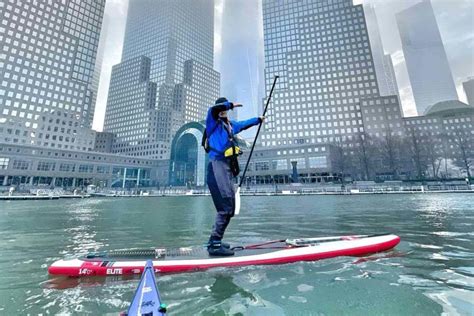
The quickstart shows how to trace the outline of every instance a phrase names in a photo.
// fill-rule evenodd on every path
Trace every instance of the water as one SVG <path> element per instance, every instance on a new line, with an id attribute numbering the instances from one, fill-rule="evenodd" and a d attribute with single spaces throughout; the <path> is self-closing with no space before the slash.
<path id="1" fill-rule="evenodd" d="M 305 262 L 276 266 L 256 266 L 157 276 L 158 284 L 164 301 L 169 305 L 170 315 L 442 315 L 474 315 L 474 195 L 467 194 L 415 195 L 244 197 L 241 215 L 233 219 L 226 236 L 231 243 L 257 242 L 265 239 L 393 232 L 401 236 L 402 242 L 392 251 L 363 258 L 337 258 L 315 262 Z M 61 314 L 116 315 L 127 308 L 138 282 L 137 278 L 112 277 L 108 278 L 70 279 L 48 277 L 47 268 L 54 260 L 93 250 L 159 246 L 170 247 L 196 245 L 207 240 L 214 213 L 210 197 L 172 197 L 166 198 L 134 198 L 0 202 L 0 315 L 42 315 Z"/>

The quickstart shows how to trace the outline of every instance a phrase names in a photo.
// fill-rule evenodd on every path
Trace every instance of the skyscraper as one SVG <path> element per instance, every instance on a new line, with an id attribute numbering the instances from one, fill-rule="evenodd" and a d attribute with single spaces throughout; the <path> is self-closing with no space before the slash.
<path id="1" fill-rule="evenodd" d="M 105 48 L 107 40 L 108 34 L 109 19 L 104 18 L 101 29 L 100 33 L 100 37 L 98 45 L 95 63 L 93 75 L 92 80 L 92 92 L 93 90 L 92 106 L 89 112 L 89 121 L 92 127 L 93 120 L 95 115 L 95 108 L 98 94 L 100 79 L 102 71 L 102 66 L 104 58 Z"/>
<path id="2" fill-rule="evenodd" d="M 73 0 L 69 1 L 0 1 L 0 13 L 2 24 L 0 28 L 0 40 L 2 47 L 0 54 L 0 66 L 2 80 L 0 88 L 0 142 L 15 143 L 76 150 L 90 150 L 94 148 L 94 134 L 91 129 L 94 93 L 93 84 L 93 75 L 105 3 L 105 0 Z"/>
<path id="3" fill-rule="evenodd" d="M 467 103 L 472 106 L 474 106 L 474 77 L 471 78 L 462 84 L 467 98 Z"/>
<path id="4" fill-rule="evenodd" d="M 426 109 L 437 102 L 449 100 L 458 100 L 458 95 L 453 80 L 449 64 L 431 4 L 429 0 L 423 0 L 423 1 L 403 11 L 399 12 L 396 16 L 405 59 L 417 109 L 419 115 L 423 115 Z"/>
<path id="5" fill-rule="evenodd" d="M 161 159 L 166 159 L 173 135 L 182 124 L 192 120 L 204 120 L 207 109 L 219 95 L 219 75 L 213 68 L 214 2 L 206 0 L 185 0 L 181 1 L 161 0 L 130 1 L 128 10 L 126 30 L 121 64 L 114 66 L 109 93 L 114 93 L 114 97 L 108 99 L 104 131 L 115 133 L 117 137 L 116 141 L 121 147 L 115 146 L 115 151 L 136 156 L 143 156 Z M 139 75 L 141 83 L 125 92 L 122 88 L 129 77 Z M 151 90 L 146 92 L 155 96 L 154 103 L 143 96 L 142 85 L 156 84 L 155 88 L 148 86 Z M 129 97 L 136 101 L 134 107 L 123 107 Z M 120 111 L 126 111 L 127 115 L 116 116 Z M 129 137 L 134 130 L 133 139 Z M 147 111 L 146 117 L 142 116 Z"/>
<path id="6" fill-rule="evenodd" d="M 371 5 L 366 5 L 364 9 L 371 47 L 373 59 L 377 77 L 377 80 L 381 96 L 399 95 L 397 82 L 392 61 L 390 54 L 386 54 L 384 50 L 377 17 L 376 15 L 375 8 Z"/>
<path id="7" fill-rule="evenodd" d="M 270 116 L 262 138 L 262 146 L 275 146 L 316 143 L 331 143 L 337 138 L 351 138 L 364 131 L 360 108 L 360 99 L 380 96 L 377 82 L 362 5 L 353 6 L 352 0 L 319 0 L 305 1 L 291 0 L 287 1 L 265 0 L 263 6 L 265 45 L 265 64 L 266 90 L 268 95 L 275 74 L 280 76 L 269 111 Z"/>

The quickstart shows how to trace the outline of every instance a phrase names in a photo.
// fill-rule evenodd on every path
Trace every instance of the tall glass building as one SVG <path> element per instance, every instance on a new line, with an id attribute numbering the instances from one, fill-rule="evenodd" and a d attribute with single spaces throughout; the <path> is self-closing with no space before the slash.
<path id="1" fill-rule="evenodd" d="M 381 96 L 399 95 L 397 83 L 391 55 L 385 53 L 381 36 L 377 17 L 375 9 L 373 5 L 366 5 L 364 9 L 369 36 L 374 64 L 376 72 L 377 80 Z"/>
<path id="2" fill-rule="evenodd" d="M 333 143 L 336 138 L 349 139 L 364 131 L 360 105 L 360 99 L 378 97 L 379 92 L 367 29 L 362 5 L 353 5 L 352 0 L 310 0 L 306 1 L 292 0 L 285 1 L 277 0 L 263 0 L 266 92 L 268 96 L 274 75 L 280 75 L 269 111 L 270 116 L 262 138 L 262 146 L 291 146 L 304 144 Z"/>
<path id="3" fill-rule="evenodd" d="M 94 148 L 94 134 L 91 129 L 94 94 L 93 75 L 105 4 L 105 0 L 11 1 L 0 1 L 0 41 L 2 45 L 0 56 L 1 83 L 0 90 L 0 142 L 51 147 L 73 150 L 90 150 Z"/>
<path id="4" fill-rule="evenodd" d="M 452 100 L 457 100 L 458 96 L 454 83 L 446 53 L 443 44 L 431 4 L 429 0 L 425 0 L 397 14 L 396 16 L 405 59 L 412 88 L 417 110 L 419 115 L 423 115 L 427 108 L 436 103 L 441 101 Z"/>
<path id="5" fill-rule="evenodd" d="M 208 108 L 219 95 L 219 73 L 213 70 L 214 20 L 214 1 L 204 0 L 184 0 L 180 1 L 164 0 L 129 1 L 126 30 L 121 64 L 114 67 L 109 92 L 104 130 L 116 134 L 116 141 L 121 147 L 114 146 L 116 152 L 165 160 L 169 154 L 169 148 L 173 136 L 182 124 L 191 121 L 204 120 Z M 148 99 L 143 97 L 141 88 L 120 89 L 130 76 L 134 76 L 144 70 L 147 74 L 146 81 L 156 84 L 155 92 L 151 92 L 156 98 L 151 105 Z M 128 98 L 136 101 L 133 106 L 123 107 Z M 144 57 L 150 62 L 137 62 Z M 117 113 L 123 111 L 119 119 Z M 142 116 L 147 111 L 147 117 Z M 128 138 L 133 135 L 133 139 Z"/>

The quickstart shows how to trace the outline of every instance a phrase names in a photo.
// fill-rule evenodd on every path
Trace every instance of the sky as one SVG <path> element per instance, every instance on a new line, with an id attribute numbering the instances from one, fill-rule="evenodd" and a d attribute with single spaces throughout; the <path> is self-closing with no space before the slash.
<path id="1" fill-rule="evenodd" d="M 221 95 L 228 95 L 238 99 L 245 105 L 239 110 L 238 118 L 242 119 L 259 114 L 261 106 L 259 99 L 264 93 L 261 82 L 263 71 L 263 30 L 261 12 L 257 0 L 215 0 L 214 69 L 223 73 L 221 85 Z M 431 0 L 460 100 L 467 101 L 461 84 L 469 77 L 474 76 L 474 0 Z M 378 20 L 385 52 L 391 55 L 394 64 L 403 110 L 405 116 L 416 116 L 415 107 L 395 18 L 395 14 L 421 1 L 422 0 L 354 0 L 354 4 L 374 5 Z M 107 0 L 103 23 L 107 25 L 107 34 L 101 34 L 101 41 L 106 41 L 93 128 L 98 131 L 102 130 L 111 71 L 113 65 L 120 63 L 125 29 L 128 1 L 140 1 L 138 0 Z M 231 76 L 228 73 L 236 73 L 235 69 L 241 69 L 239 75 Z"/>

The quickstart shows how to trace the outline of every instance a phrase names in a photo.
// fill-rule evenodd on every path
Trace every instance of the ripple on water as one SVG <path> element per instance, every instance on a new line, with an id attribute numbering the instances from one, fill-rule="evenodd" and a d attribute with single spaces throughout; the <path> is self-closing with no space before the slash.
<path id="1" fill-rule="evenodd" d="M 256 266 L 237 268 L 213 269 L 204 272 L 164 275 L 157 278 L 163 299 L 169 305 L 171 315 L 220 315 L 229 314 L 256 315 L 343 315 L 441 315 L 468 315 L 473 308 L 474 261 L 472 253 L 473 234 L 472 198 L 462 195 L 436 195 L 343 197 L 247 198 L 245 203 L 254 208 L 258 215 L 238 217 L 233 221 L 228 231 L 230 240 L 240 243 L 255 243 L 273 238 L 336 235 L 355 233 L 372 233 L 390 230 L 398 233 L 402 239 L 395 251 L 359 258 L 340 258 L 276 266 Z M 116 249 L 139 247 L 159 242 L 166 245 L 189 244 L 197 239 L 204 240 L 214 218 L 211 199 L 207 197 L 202 199 L 120 199 L 22 203 L 0 205 L 9 209 L 0 211 L 0 247 L 3 255 L 0 259 L 0 271 L 9 271 L 8 275 L 0 275 L 0 314 L 99 315 L 114 315 L 126 309 L 135 291 L 138 279 L 109 278 L 91 281 L 76 279 L 54 285 L 47 283 L 47 266 L 56 258 L 111 246 Z M 13 267 L 14 262 L 27 262 Z"/>
<path id="2" fill-rule="evenodd" d="M 413 247 L 416 247 L 424 249 L 443 249 L 443 247 L 441 246 L 426 244 L 421 244 L 414 242 L 409 242 L 409 245 Z"/>
<path id="3" fill-rule="evenodd" d="M 429 292 L 425 294 L 436 302 L 437 302 L 443 307 L 444 314 L 452 316 L 456 316 L 473 315 L 473 296 L 472 292 L 460 289 L 453 290 L 447 290 L 439 292 Z"/>
<path id="4" fill-rule="evenodd" d="M 301 284 L 297 286 L 297 287 L 298 292 L 308 292 L 313 290 L 314 288 L 315 287 L 307 284 Z"/>
<path id="5" fill-rule="evenodd" d="M 432 232 L 432 234 L 443 237 L 455 237 L 470 236 L 474 236 L 474 233 L 470 232 L 454 232 L 444 231 L 440 231 L 438 232 Z"/>
<path id="6" fill-rule="evenodd" d="M 436 271 L 430 274 L 432 277 L 445 283 L 450 285 L 452 287 L 456 287 L 462 289 L 469 289 L 474 291 L 474 277 L 465 275 L 460 273 L 452 269 L 446 269 L 441 271 Z M 473 296 L 474 299 L 474 293 Z"/>

